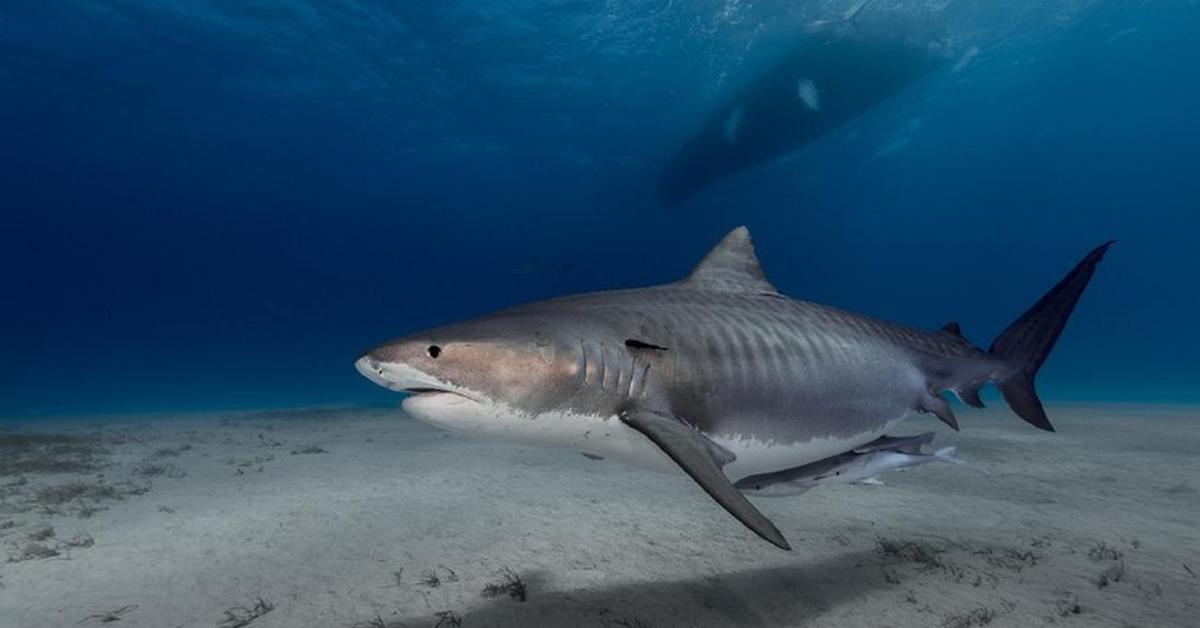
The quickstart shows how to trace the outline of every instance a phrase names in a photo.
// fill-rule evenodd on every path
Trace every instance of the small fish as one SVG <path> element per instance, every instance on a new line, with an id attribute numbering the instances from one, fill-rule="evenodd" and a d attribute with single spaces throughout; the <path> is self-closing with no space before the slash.
<path id="1" fill-rule="evenodd" d="M 921 445 L 932 441 L 934 433 L 930 432 L 914 437 L 894 439 L 889 437 L 884 437 L 866 446 L 823 460 L 783 471 L 747 477 L 735 483 L 735 487 L 749 495 L 767 497 L 777 497 L 797 495 L 823 484 L 845 483 L 882 484 L 877 478 L 884 473 L 903 470 L 935 461 L 962 463 L 954 455 L 955 447 L 946 447 L 929 454 L 920 452 Z"/>

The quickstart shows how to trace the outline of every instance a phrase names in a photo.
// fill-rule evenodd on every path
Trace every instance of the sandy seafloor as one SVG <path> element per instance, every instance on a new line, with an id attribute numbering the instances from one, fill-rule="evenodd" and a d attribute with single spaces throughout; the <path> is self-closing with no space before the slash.
<path id="1" fill-rule="evenodd" d="M 939 429 L 938 445 L 954 444 L 969 465 L 932 464 L 885 478 L 885 486 L 826 486 L 799 497 L 756 500 L 795 547 L 786 553 L 754 537 L 683 476 L 655 473 L 566 451 L 473 440 L 436 431 L 391 410 L 334 410 L 5 422 L 0 444 L 0 626 L 237 626 L 260 599 L 273 609 L 247 624 L 256 628 L 287 626 L 579 626 L 658 627 L 691 626 L 1117 626 L 1200 626 L 1200 409 L 1186 407 L 1060 406 L 1049 409 L 1059 433 L 1037 432 L 1002 409 L 959 412 L 964 431 L 957 435 L 922 417 L 896 433 Z M 523 581 L 527 598 L 482 595 L 488 583 L 503 582 L 506 570 Z M 78 471 L 46 473 L 46 465 Z"/>

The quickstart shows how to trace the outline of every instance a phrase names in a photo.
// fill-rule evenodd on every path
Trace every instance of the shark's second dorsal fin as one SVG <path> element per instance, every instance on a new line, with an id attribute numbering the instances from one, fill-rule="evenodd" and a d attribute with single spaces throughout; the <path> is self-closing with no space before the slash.
<path id="1" fill-rule="evenodd" d="M 951 321 L 937 330 L 940 334 L 965 341 L 965 338 L 962 334 L 960 324 L 956 321 Z"/>
<path id="2" fill-rule="evenodd" d="M 679 285 L 707 290 L 777 294 L 777 290 L 765 277 L 754 250 L 749 231 L 746 227 L 740 226 L 730 232 L 712 249 Z"/>

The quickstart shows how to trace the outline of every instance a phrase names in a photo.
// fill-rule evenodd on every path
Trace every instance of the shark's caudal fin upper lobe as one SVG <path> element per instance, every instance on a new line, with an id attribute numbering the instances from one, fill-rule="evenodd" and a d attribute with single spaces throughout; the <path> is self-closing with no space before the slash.
<path id="1" fill-rule="evenodd" d="M 1006 363 L 1011 370 L 1007 377 L 996 382 L 1006 402 L 1019 417 L 1042 430 L 1054 431 L 1034 388 L 1035 375 L 1052 349 L 1100 261 L 1114 241 L 1110 241 L 1093 250 L 1044 296 L 998 336 L 988 351 Z"/>

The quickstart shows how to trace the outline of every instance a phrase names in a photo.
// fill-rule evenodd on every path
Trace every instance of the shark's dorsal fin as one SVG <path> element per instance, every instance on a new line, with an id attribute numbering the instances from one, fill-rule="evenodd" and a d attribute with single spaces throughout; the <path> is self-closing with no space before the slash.
<path id="1" fill-rule="evenodd" d="M 707 290 L 777 294 L 776 288 L 766 279 L 754 250 L 749 231 L 746 227 L 740 226 L 730 232 L 695 266 L 691 272 L 680 284 L 684 286 Z"/>

